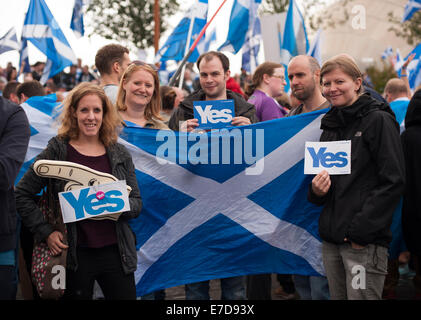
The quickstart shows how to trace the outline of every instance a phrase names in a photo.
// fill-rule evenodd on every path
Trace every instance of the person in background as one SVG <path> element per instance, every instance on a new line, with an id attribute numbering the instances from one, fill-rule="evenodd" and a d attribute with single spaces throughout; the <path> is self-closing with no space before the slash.
<path id="1" fill-rule="evenodd" d="M 120 80 L 124 72 L 130 63 L 129 50 L 125 47 L 118 44 L 109 44 L 99 49 L 95 57 L 95 65 L 101 76 L 100 83 L 104 90 L 107 96 L 115 106 L 117 96 Z"/>
<path id="2" fill-rule="evenodd" d="M 54 229 L 52 225 L 45 221 L 36 201 L 36 195 L 48 185 L 49 179 L 38 177 L 31 166 L 18 183 L 16 189 L 16 205 L 23 222 L 34 235 L 35 241 L 45 241 L 54 256 L 67 249 L 66 284 L 65 299 L 92 300 L 94 281 L 98 281 L 106 299 L 114 299 L 135 300 L 136 296 L 134 275 L 137 265 L 137 257 L 134 235 L 127 221 L 139 215 L 142 205 L 131 155 L 124 146 L 117 142 L 120 121 L 116 111 L 100 87 L 89 83 L 82 83 L 73 89 L 66 98 L 60 118 L 61 122 L 57 136 L 52 138 L 45 149 L 34 160 L 44 159 L 74 162 L 98 171 L 111 174 L 119 180 L 125 180 L 131 191 L 129 195 L 130 211 L 121 213 L 117 221 L 108 219 L 98 220 L 87 219 L 65 224 L 68 242 L 65 241 L 63 232 Z M 52 188 L 48 190 L 58 204 L 58 193 L 64 191 L 65 180 L 50 178 Z M 60 215 L 60 210 L 55 210 L 56 214 Z"/>
<path id="3" fill-rule="evenodd" d="M 19 232 L 18 219 L 15 200 L 14 183 L 20 169 L 24 161 L 31 133 L 27 117 L 22 107 L 0 96 L 0 201 L 1 205 L 0 210 L 0 300 L 15 300 L 16 298 L 18 280 L 17 276 L 18 247 Z"/>
<path id="4" fill-rule="evenodd" d="M 157 129 L 169 129 L 162 120 L 160 116 L 161 104 L 159 78 L 156 70 L 149 65 L 139 61 L 135 61 L 128 66 L 121 79 L 118 92 L 116 106 L 125 126 L 132 127 L 141 127 Z"/>
<path id="5" fill-rule="evenodd" d="M 183 90 L 179 89 L 180 88 L 166 86 L 162 86 L 161 85 L 160 90 L 162 109 L 160 113 L 161 116 L 165 124 L 168 125 L 168 123 L 174 109 L 178 107 L 179 103 L 184 99 L 184 95 Z"/>
<path id="6" fill-rule="evenodd" d="M 309 187 L 308 198 L 311 203 L 324 206 L 319 219 L 319 233 L 322 240 L 322 258 L 329 286 L 331 300 L 358 300 L 381 299 L 385 277 L 387 273 L 387 263 L 388 247 L 392 238 L 390 229 L 394 211 L 404 190 L 405 180 L 405 168 L 398 124 L 388 104 L 375 100 L 368 94 L 363 93 L 362 74 L 353 60 L 340 54 L 325 62 L 320 72 L 323 94 L 333 107 L 322 117 L 321 124 L 322 133 L 319 141 L 335 141 L 350 140 L 352 147 L 351 159 L 352 167 L 351 173 L 346 175 L 330 175 L 325 169 L 316 175 Z M 354 280 L 356 267 L 364 271 L 365 281 L 357 285 Z"/>
<path id="7" fill-rule="evenodd" d="M 265 121 L 280 118 L 287 114 L 286 110 L 278 104 L 274 97 L 280 96 L 284 91 L 284 87 L 286 83 L 284 75 L 284 69 L 281 64 L 270 62 L 265 62 L 258 66 L 253 75 L 252 80 L 252 84 L 247 87 L 246 92 L 247 96 L 249 96 L 248 102 L 253 104 L 256 109 L 256 115 L 259 121 Z"/>
<path id="8" fill-rule="evenodd" d="M 402 143 L 405 161 L 406 173 L 406 186 L 403 200 L 402 215 L 402 226 L 405 243 L 410 253 L 415 275 L 412 281 L 415 288 L 415 300 L 421 300 L 421 231 L 421 208 L 420 204 L 421 184 L 421 166 L 420 168 L 421 155 L 421 86 L 413 95 L 409 103 L 405 119 L 405 130 L 401 136 Z"/>
<path id="9" fill-rule="evenodd" d="M 19 101 L 20 105 L 21 104 L 26 101 L 31 97 L 36 96 L 45 96 L 45 92 L 44 88 L 40 83 L 39 81 L 35 80 L 31 81 L 20 84 L 17 88 L 17 94 Z"/>
<path id="10" fill-rule="evenodd" d="M 7 83 L 3 91 L 3 97 L 17 104 L 19 104 L 19 99 L 17 93 L 17 88 L 20 84 L 20 83 L 16 81 L 12 81 L 12 82 Z"/>

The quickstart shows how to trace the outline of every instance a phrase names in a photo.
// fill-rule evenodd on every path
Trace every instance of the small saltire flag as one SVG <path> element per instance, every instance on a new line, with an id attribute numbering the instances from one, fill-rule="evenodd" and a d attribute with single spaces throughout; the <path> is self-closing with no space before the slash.
<path id="1" fill-rule="evenodd" d="M 44 0 L 31 0 L 29 5 L 22 32 L 22 42 L 30 41 L 32 43 L 43 53 L 47 56 L 47 62 L 42 76 L 40 82 L 43 84 L 50 78 L 60 72 L 66 67 L 76 63 L 76 57 L 73 51 L 64 35 L 49 9 Z M 22 55 L 23 51 L 22 49 L 21 56 L 21 61 L 28 56 Z"/>
<path id="2" fill-rule="evenodd" d="M 80 38 L 84 36 L 84 32 L 83 11 L 83 0 L 75 0 L 72 17 L 70 27 L 74 32 L 76 36 Z"/>
<path id="3" fill-rule="evenodd" d="M 135 275 L 137 295 L 141 296 L 156 290 L 192 282 L 250 274 L 269 273 L 315 275 L 324 275 L 321 254 L 321 242 L 318 232 L 318 219 L 322 208 L 307 202 L 307 190 L 313 176 L 304 176 L 304 146 L 306 141 L 318 141 L 321 133 L 320 120 L 327 109 L 295 116 L 203 134 L 141 128 L 125 128 L 118 141 L 128 147 L 133 159 L 143 202 L 142 211 L 138 219 L 131 220 L 130 224 L 137 237 L 138 265 Z M 52 125 L 57 106 L 53 104 L 47 105 L 28 100 L 23 106 L 28 115 L 32 132 L 25 166 L 21 171 L 27 170 L 31 161 L 47 145 L 47 141 L 56 134 L 56 128 Z"/>
<path id="4" fill-rule="evenodd" d="M 16 31 L 14 27 L 13 27 L 1 38 L 0 39 L 0 54 L 4 53 L 5 52 L 15 50 L 19 50 L 20 46 L 17 38 Z"/>
<path id="5" fill-rule="evenodd" d="M 319 29 L 314 39 L 312 44 L 309 49 L 307 53 L 307 55 L 314 57 L 319 63 L 321 65 L 322 65 L 322 61 L 321 52 L 322 42 L 321 38 L 322 34 L 322 31 L 323 30 Z"/>
<path id="6" fill-rule="evenodd" d="M 20 69 L 19 74 L 23 73 L 27 73 L 31 72 L 31 68 L 29 63 L 28 54 L 28 50 L 27 39 L 22 37 L 21 38 L 20 58 L 19 67 Z M 23 70 L 22 68 L 23 66 Z"/>
<path id="7" fill-rule="evenodd" d="M 421 0 L 409 0 L 407 4 L 405 5 L 404 14 L 401 22 L 403 23 L 404 22 L 411 19 L 414 13 L 421 9 Z"/>
<path id="8" fill-rule="evenodd" d="M 242 68 L 246 70 L 247 72 L 252 73 L 254 72 L 258 65 L 258 55 L 260 48 L 260 43 L 262 38 L 261 33 L 261 27 L 260 20 L 257 15 L 257 13 L 249 15 L 251 20 L 249 25 L 254 26 L 248 30 L 245 41 L 242 47 Z"/>
<path id="9" fill-rule="evenodd" d="M 186 49 L 188 35 L 191 22 L 193 18 L 192 34 L 191 32 L 190 46 L 191 46 L 207 22 L 208 0 L 198 0 L 187 12 L 185 17 L 181 20 L 164 44 L 159 50 L 155 57 L 155 61 L 169 61 L 167 60 L 181 61 L 190 48 L 190 47 Z M 195 62 L 201 53 L 199 50 L 199 44 L 205 40 L 204 36 L 200 41 L 188 60 L 190 62 Z"/>
<path id="10" fill-rule="evenodd" d="M 382 59 L 384 60 L 388 58 L 388 57 L 393 55 L 393 48 L 390 46 L 388 46 L 384 51 L 381 56 Z"/>
<path id="11" fill-rule="evenodd" d="M 53 136 L 57 135 L 57 128 L 53 125 L 58 115 L 60 103 L 57 100 L 56 93 L 44 96 L 35 96 L 31 97 L 21 104 L 30 122 L 31 135 L 27 153 L 23 164 L 16 181 L 18 181 L 28 169 L 33 162 L 35 157 L 44 149 L 46 148 L 48 142 Z"/>
<path id="12" fill-rule="evenodd" d="M 250 21 L 251 21 L 250 16 L 256 14 L 258 5 L 261 3 L 261 0 L 234 0 L 233 6 L 232 6 L 230 19 L 229 24 L 229 28 L 226 41 L 218 48 L 218 51 L 227 51 L 235 54 L 241 49 L 244 43 L 249 29 L 252 29 L 253 25 Z"/>
<path id="13" fill-rule="evenodd" d="M 405 59 L 405 62 L 409 57 L 409 56 L 413 54 L 415 55 L 413 59 L 409 64 L 407 68 L 408 79 L 411 90 L 415 90 L 421 83 L 421 43 L 420 43 L 409 53 Z M 403 61 L 398 65 L 397 72 L 400 77 Z"/>
<path id="14" fill-rule="evenodd" d="M 309 50 L 309 45 L 305 25 L 304 19 L 296 3 L 294 0 L 290 0 L 288 11 L 283 32 L 283 36 L 281 46 L 281 63 L 287 65 L 292 57 L 302 54 L 306 54 Z"/>

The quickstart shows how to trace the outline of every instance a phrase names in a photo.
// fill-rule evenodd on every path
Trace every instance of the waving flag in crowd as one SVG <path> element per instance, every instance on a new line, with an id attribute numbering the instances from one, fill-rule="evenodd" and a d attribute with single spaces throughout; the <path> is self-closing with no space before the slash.
<path id="1" fill-rule="evenodd" d="M 388 46 L 384 51 L 382 54 L 381 58 L 384 60 L 393 55 L 393 48 L 390 46 Z"/>
<path id="2" fill-rule="evenodd" d="M 408 79 L 411 90 L 415 90 L 420 84 L 421 86 L 421 43 L 420 43 L 410 52 L 404 60 L 397 61 L 395 69 L 397 72 L 400 77 L 400 75 L 402 66 L 404 62 L 408 59 L 410 55 L 414 54 L 414 57 L 407 67 L 407 69 Z"/>
<path id="3" fill-rule="evenodd" d="M 281 63 L 287 65 L 292 57 L 302 54 L 306 54 L 309 50 L 309 45 L 305 26 L 304 19 L 296 3 L 294 0 L 290 0 L 290 1 L 284 28 L 281 46 Z"/>
<path id="4" fill-rule="evenodd" d="M 237 53 L 242 47 L 246 39 L 249 29 L 253 29 L 252 19 L 250 17 L 257 14 L 257 8 L 261 1 L 262 0 L 235 0 L 232 7 L 227 38 L 225 42 L 218 48 L 218 51 L 227 51 L 233 53 Z"/>
<path id="5" fill-rule="evenodd" d="M 138 297 L 159 289 L 192 282 L 247 274 L 270 273 L 285 273 L 319 275 L 324 273 L 321 260 L 321 244 L 317 229 L 319 213 L 322 209 L 307 202 L 307 190 L 313 176 L 304 176 L 304 141 L 318 141 L 320 134 L 320 120 L 326 110 L 287 118 L 279 119 L 231 129 L 227 132 L 214 131 L 206 134 L 189 134 L 170 131 L 139 128 L 125 128 L 118 141 L 124 144 L 132 154 L 143 202 L 143 208 L 139 218 L 131 221 L 131 226 L 137 237 L 138 267 L 135 273 Z M 26 171 L 36 155 L 46 146 L 49 139 L 57 134 L 53 124 L 57 107 L 54 97 L 31 97 L 23 106 L 30 120 L 31 136 L 27 156 L 18 178 Z"/>
<path id="6" fill-rule="evenodd" d="M 242 68 L 246 70 L 247 72 L 252 73 L 254 72 L 258 65 L 258 55 L 260 48 L 260 43 L 262 38 L 261 33 L 261 27 L 260 20 L 257 15 L 257 6 L 254 6 L 256 12 L 250 14 L 249 21 L 250 25 L 252 26 L 247 32 L 245 41 L 242 47 Z"/>
<path id="7" fill-rule="evenodd" d="M 322 31 L 323 30 L 319 29 L 314 39 L 312 44 L 307 53 L 307 55 L 314 57 L 319 63 L 321 66 L 322 64 L 321 51 L 322 43 L 321 45 L 322 40 L 321 39 Z"/>
<path id="8" fill-rule="evenodd" d="M 26 43 L 29 41 L 35 45 L 39 50 L 47 56 L 47 62 L 40 82 L 43 84 L 50 78 L 60 72 L 66 67 L 76 63 L 76 57 L 73 51 L 64 35 L 49 9 L 44 0 L 31 0 L 22 31 L 22 48 L 20 60 L 20 66 L 23 61 L 27 61 L 28 56 Z"/>
<path id="9" fill-rule="evenodd" d="M 83 11 L 83 0 L 75 0 L 71 22 L 70 28 L 73 30 L 77 37 L 79 37 L 79 38 L 84 36 L 84 32 Z"/>
<path id="10" fill-rule="evenodd" d="M 409 0 L 407 4 L 405 5 L 404 14 L 401 22 L 403 23 L 404 22 L 411 19 L 414 13 L 421 9 L 421 0 Z"/>
<path id="11" fill-rule="evenodd" d="M 185 55 L 189 29 L 192 19 L 193 23 L 190 41 L 190 45 L 192 44 L 205 25 L 207 20 L 208 4 L 208 0 L 198 0 L 187 12 L 185 17 L 182 19 L 168 38 L 164 45 L 160 48 L 155 58 L 156 61 L 169 61 L 167 60 L 181 61 Z M 188 60 L 190 62 L 195 62 L 201 53 L 199 50 L 199 44 L 206 40 L 202 38 L 195 50 Z"/>
<path id="12" fill-rule="evenodd" d="M 13 27 L 1 38 L 0 39 L 0 54 L 4 53 L 5 52 L 15 50 L 19 50 L 20 46 L 17 38 L 16 31 L 14 27 Z"/>

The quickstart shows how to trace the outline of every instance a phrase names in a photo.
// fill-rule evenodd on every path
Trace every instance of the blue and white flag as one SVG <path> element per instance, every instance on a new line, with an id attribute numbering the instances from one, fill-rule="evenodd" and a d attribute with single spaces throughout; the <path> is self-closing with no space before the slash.
<path id="1" fill-rule="evenodd" d="M 238 52 L 243 46 L 249 29 L 254 29 L 250 27 L 253 26 L 251 16 L 257 16 L 257 9 L 261 2 L 261 0 L 234 0 L 233 6 L 232 6 L 230 19 L 229 24 L 229 28 L 226 41 L 218 48 L 218 51 L 226 51 L 230 52 L 234 54 Z"/>
<path id="2" fill-rule="evenodd" d="M 72 17 L 70 27 L 74 32 L 77 37 L 79 38 L 84 36 L 84 32 L 83 11 L 83 0 L 75 0 Z"/>
<path id="3" fill-rule="evenodd" d="M 294 0 L 290 0 L 288 11 L 283 32 L 283 36 L 281 46 L 281 63 L 287 66 L 292 57 L 303 54 L 305 55 L 309 50 L 309 45 L 305 25 L 304 19 L 296 3 Z"/>
<path id="4" fill-rule="evenodd" d="M 321 49 L 322 43 L 321 39 L 322 31 L 323 30 L 319 29 L 314 39 L 312 44 L 307 53 L 307 55 L 314 57 L 318 62 L 321 66 L 322 64 Z"/>
<path id="5" fill-rule="evenodd" d="M 307 202 L 307 190 L 313 176 L 304 176 L 304 146 L 306 141 L 318 141 L 321 133 L 320 121 L 327 109 L 310 113 L 258 123 L 253 125 L 213 131 L 205 134 L 176 132 L 143 128 L 125 128 L 118 141 L 128 148 L 133 158 L 144 207 L 138 218 L 129 222 L 137 238 L 138 266 L 135 275 L 137 295 L 141 296 L 156 290 L 194 282 L 250 274 L 271 273 L 313 275 L 324 275 L 321 254 L 321 242 L 318 232 L 318 219 L 322 208 Z M 57 107 L 54 103 L 50 104 L 34 103 L 29 99 L 23 106 L 29 118 L 32 132 L 26 161 L 22 172 L 26 171 L 34 157 L 46 146 L 49 139 L 56 135 L 56 128 L 52 125 Z"/>
<path id="6" fill-rule="evenodd" d="M 30 122 L 31 135 L 28 148 L 24 162 L 16 180 L 18 182 L 33 162 L 35 157 L 44 149 L 45 149 L 49 140 L 53 137 L 57 135 L 57 129 L 55 125 L 55 121 L 59 115 L 61 103 L 57 102 L 57 98 L 56 93 L 44 96 L 35 96 L 31 97 L 21 104 Z"/>
<path id="7" fill-rule="evenodd" d="M 33 44 L 43 53 L 47 56 L 47 62 L 40 82 L 43 84 L 50 78 L 60 72 L 66 67 L 76 63 L 76 57 L 73 51 L 64 35 L 49 9 L 44 0 L 31 0 L 22 31 L 22 43 L 29 41 Z M 21 55 L 21 61 L 23 61 L 26 57 L 22 50 Z M 22 49 L 25 47 L 22 44 Z"/>
<path id="8" fill-rule="evenodd" d="M 388 46 L 384 51 L 381 56 L 382 59 L 384 60 L 388 58 L 388 57 L 393 55 L 393 48 L 390 46 Z"/>
<path id="9" fill-rule="evenodd" d="M 403 23 L 404 22 L 411 19 L 414 13 L 421 9 L 421 0 L 409 0 L 407 4 L 405 5 L 404 14 L 401 22 Z"/>
<path id="10" fill-rule="evenodd" d="M 165 43 L 159 50 L 155 57 L 155 61 L 169 61 L 167 60 L 181 61 L 207 22 L 208 4 L 208 0 L 198 0 L 187 12 L 185 17 L 178 24 Z M 188 60 L 190 62 L 195 62 L 201 53 L 199 43 L 206 41 L 203 36 Z M 189 42 L 189 46 L 186 50 L 187 41 L 190 25 L 193 18 L 193 23 L 191 37 Z"/>
<path id="11" fill-rule="evenodd" d="M 396 70 L 399 76 L 400 76 L 403 63 L 408 59 L 411 54 L 415 54 L 415 55 L 413 59 L 409 64 L 407 67 L 407 71 L 409 84 L 411 90 L 415 90 L 421 83 L 421 43 L 420 43 L 406 56 L 405 60 L 400 62 L 400 63 L 397 62 L 396 66 Z"/>
<path id="12" fill-rule="evenodd" d="M 13 27 L 1 38 L 0 39 L 0 54 L 10 51 L 15 50 L 19 50 L 20 46 L 17 38 L 16 31 L 14 27 Z"/>
<path id="13" fill-rule="evenodd" d="M 247 31 L 246 39 L 242 47 L 242 68 L 248 72 L 253 73 L 259 64 L 258 61 L 258 55 L 260 48 L 260 44 L 262 39 L 260 19 L 258 18 L 257 13 L 250 15 L 250 23 L 253 27 Z"/>

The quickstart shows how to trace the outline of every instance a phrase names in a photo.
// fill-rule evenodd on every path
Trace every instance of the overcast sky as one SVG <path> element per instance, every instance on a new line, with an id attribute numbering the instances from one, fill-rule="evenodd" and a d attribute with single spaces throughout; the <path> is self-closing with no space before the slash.
<path id="1" fill-rule="evenodd" d="M 93 65 L 96 52 L 101 47 L 106 44 L 114 42 L 95 35 L 90 37 L 76 38 L 73 32 L 70 28 L 70 23 L 74 2 L 74 0 L 45 0 L 49 8 L 62 30 L 75 53 L 76 57 L 81 58 L 83 64 Z M 19 40 L 21 33 L 23 24 L 29 4 L 29 0 L 0 0 L 0 38 L 12 27 L 16 28 Z M 215 46 L 220 45 L 225 39 L 227 32 L 228 21 L 232 6 L 233 0 L 228 0 L 215 19 L 209 27 L 209 29 L 217 28 L 217 42 Z M 193 4 L 195 0 L 179 0 L 180 6 L 180 12 L 172 17 L 170 21 L 172 27 L 175 27 L 182 17 L 187 9 Z M 0 55 L 0 66 L 5 67 L 10 60 L 17 67 L 19 60 L 19 54 L 16 50 Z M 39 60 L 45 62 L 45 56 L 35 47 L 29 43 L 29 58 L 31 65 Z M 241 62 L 241 54 L 239 53 L 235 56 L 228 54 L 231 64 L 231 69 L 232 73 L 239 73 Z M 212 15 L 224 0 L 210 0 L 209 7 L 208 18 Z M 147 51 L 147 61 L 152 63 L 154 54 L 153 49 Z M 169 33 L 161 35 L 161 44 L 163 44 Z M 91 30 L 89 27 L 89 21 L 85 21 L 85 32 Z M 131 51 L 131 59 L 137 59 L 137 53 Z M 216 48 L 211 46 L 211 50 Z"/>

